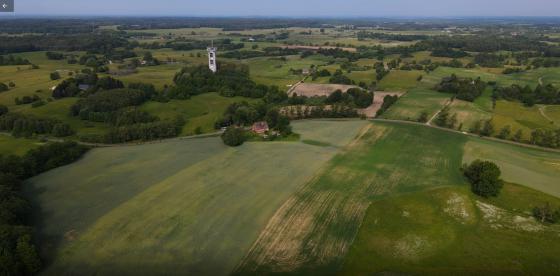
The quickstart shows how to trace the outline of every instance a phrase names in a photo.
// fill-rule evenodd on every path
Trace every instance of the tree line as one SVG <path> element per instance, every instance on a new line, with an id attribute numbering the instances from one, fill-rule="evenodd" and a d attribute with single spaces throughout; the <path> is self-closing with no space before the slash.
<path id="1" fill-rule="evenodd" d="M 435 90 L 441 92 L 454 94 L 455 98 L 471 102 L 481 95 L 485 88 L 487 84 L 479 78 L 473 80 L 472 78 L 460 78 L 453 74 L 449 77 L 444 77 L 438 85 L 436 85 Z"/>
<path id="2" fill-rule="evenodd" d="M 89 149 L 74 142 L 64 142 L 62 143 L 49 143 L 29 151 L 22 157 L 13 155 L 5 156 L 0 154 L 0 253 L 0 274 L 5 275 L 34 275 L 40 271 L 42 264 L 34 238 L 34 228 L 30 222 L 30 216 L 33 211 L 31 205 L 22 195 L 23 180 L 51 169 L 71 163 L 77 160 Z"/>

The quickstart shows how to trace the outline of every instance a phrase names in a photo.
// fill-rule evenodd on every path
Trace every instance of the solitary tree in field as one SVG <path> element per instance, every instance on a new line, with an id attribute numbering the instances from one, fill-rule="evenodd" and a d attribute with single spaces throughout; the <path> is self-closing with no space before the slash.
<path id="1" fill-rule="evenodd" d="M 475 160 L 468 166 L 464 165 L 463 172 L 464 174 L 471 184 L 471 188 L 474 193 L 483 197 L 498 196 L 499 193 L 503 186 L 503 182 L 500 178 L 501 172 L 499 168 L 496 164 L 492 162 L 479 160 Z"/>
<path id="2" fill-rule="evenodd" d="M 226 129 L 226 130 L 222 135 L 221 137 L 224 143 L 225 144 L 229 146 L 234 147 L 239 146 L 243 144 L 245 140 L 245 134 L 243 129 L 241 128 L 234 127 L 230 127 Z"/>

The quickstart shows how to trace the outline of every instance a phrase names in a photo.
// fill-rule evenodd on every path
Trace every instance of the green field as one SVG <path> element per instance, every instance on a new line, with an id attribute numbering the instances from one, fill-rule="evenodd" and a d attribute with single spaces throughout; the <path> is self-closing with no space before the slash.
<path id="1" fill-rule="evenodd" d="M 423 111 L 427 112 L 430 116 L 430 117 L 440 110 L 449 99 L 450 95 L 445 93 L 441 93 L 433 90 L 422 88 L 416 88 L 408 91 L 408 93 L 403 96 L 381 116 L 381 118 L 390 119 L 407 120 L 416 121 Z"/>
<path id="2" fill-rule="evenodd" d="M 239 148 L 228 148 L 217 138 L 203 138 L 171 141 L 145 145 L 94 149 L 78 162 L 43 174 L 28 181 L 27 192 L 40 213 L 41 239 L 45 257 L 51 262 L 45 273 L 49 275 L 82 273 L 91 274 L 128 274 L 175 273 L 179 271 L 189 274 L 226 274 L 234 269 L 274 213 L 290 195 L 302 187 L 337 151 L 337 147 L 325 147 L 296 142 L 263 142 L 247 143 Z M 334 145 L 350 141 L 366 121 L 332 122 L 325 121 L 317 122 L 303 121 L 294 123 L 294 129 L 301 132 L 302 139 L 315 139 Z M 315 131 L 338 134 L 326 139 Z"/>
<path id="3" fill-rule="evenodd" d="M 560 226 L 544 226 L 526 215 L 534 205 L 549 202 L 555 205 L 560 205 L 560 200 L 521 186 L 507 184 L 498 199 L 485 200 L 475 196 L 465 187 L 452 187 L 435 189 L 398 196 L 373 202 L 370 206 L 340 274 L 347 275 L 370 275 L 378 273 L 389 274 L 438 275 L 523 275 L 531 274 L 554 275 L 560 268 L 558 261 L 560 247 L 551 245 L 560 243 Z"/>
<path id="4" fill-rule="evenodd" d="M 480 159 L 489 160 L 499 165 L 503 173 L 503 177 L 506 181 L 513 182 L 556 196 L 560 198 L 560 160 L 560 153 L 548 152 L 535 149 L 525 148 L 508 144 L 500 143 L 478 139 L 470 138 L 464 147 L 464 162 L 470 162 L 476 159 Z"/>
<path id="5" fill-rule="evenodd" d="M 375 123 L 361 133 L 359 140 L 351 144 L 345 151 L 334 158 L 323 168 L 322 172 L 294 195 L 276 212 L 239 268 L 238 273 L 316 273 L 320 274 L 333 272 L 342 264 L 345 255 L 357 232 L 371 200 L 401 193 L 407 193 L 439 185 L 462 185 L 464 181 L 458 169 L 461 165 L 461 152 L 456 150 L 457 146 L 463 144 L 467 139 L 462 135 L 434 130 L 423 126 L 379 123 Z"/>
<path id="6" fill-rule="evenodd" d="M 378 88 L 385 91 L 400 91 L 405 92 L 413 88 L 417 87 L 419 83 L 416 79 L 425 72 L 419 71 L 411 71 L 397 70 L 393 70 L 379 82 Z"/>
<path id="7" fill-rule="evenodd" d="M 180 135 L 182 136 L 195 134 L 195 130 L 200 126 L 202 133 L 215 132 L 215 123 L 222 117 L 223 113 L 229 105 L 235 102 L 240 102 L 244 101 L 251 102 L 255 102 L 255 99 L 236 97 L 230 98 L 221 96 L 216 93 L 207 93 L 195 96 L 187 100 L 173 100 L 164 103 L 152 101 L 146 103 L 139 108 L 163 119 L 173 119 L 180 115 L 187 121 Z"/>

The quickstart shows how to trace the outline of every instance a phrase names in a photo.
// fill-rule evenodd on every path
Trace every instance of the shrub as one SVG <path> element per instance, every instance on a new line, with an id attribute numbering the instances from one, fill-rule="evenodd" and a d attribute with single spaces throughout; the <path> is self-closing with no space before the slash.
<path id="1" fill-rule="evenodd" d="M 234 147 L 242 145 L 245 141 L 246 137 L 245 136 L 245 131 L 241 128 L 234 127 L 230 127 L 226 129 L 226 130 L 221 136 L 222 139 L 224 143 L 225 144 L 229 146 Z"/>
<path id="2" fill-rule="evenodd" d="M 54 72 L 50 73 L 50 79 L 53 80 L 57 80 L 61 78 L 60 74 L 57 72 Z"/>
<path id="3" fill-rule="evenodd" d="M 546 204 L 542 206 L 538 206 L 533 209 L 533 216 L 542 223 L 557 223 L 560 219 L 560 209 L 554 210 L 549 203 L 546 203 Z"/>
<path id="4" fill-rule="evenodd" d="M 478 195 L 483 197 L 498 196 L 500 191 L 503 186 L 503 182 L 500 178 L 501 172 L 498 166 L 494 163 L 488 161 L 474 160 L 469 166 L 464 165 L 463 172 L 471 184 L 471 188 L 473 192 Z"/>
<path id="5" fill-rule="evenodd" d="M 0 103 L 0 116 L 1 116 L 8 113 L 9 109 L 5 105 L 1 105 Z"/>

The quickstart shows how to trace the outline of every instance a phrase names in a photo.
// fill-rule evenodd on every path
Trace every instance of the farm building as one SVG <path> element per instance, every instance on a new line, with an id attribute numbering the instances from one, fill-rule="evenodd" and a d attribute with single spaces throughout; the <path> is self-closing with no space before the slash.
<path id="1" fill-rule="evenodd" d="M 269 131 L 269 127 L 266 121 L 262 121 L 258 122 L 255 122 L 253 125 L 251 130 L 255 133 L 259 134 L 263 134 Z"/>

